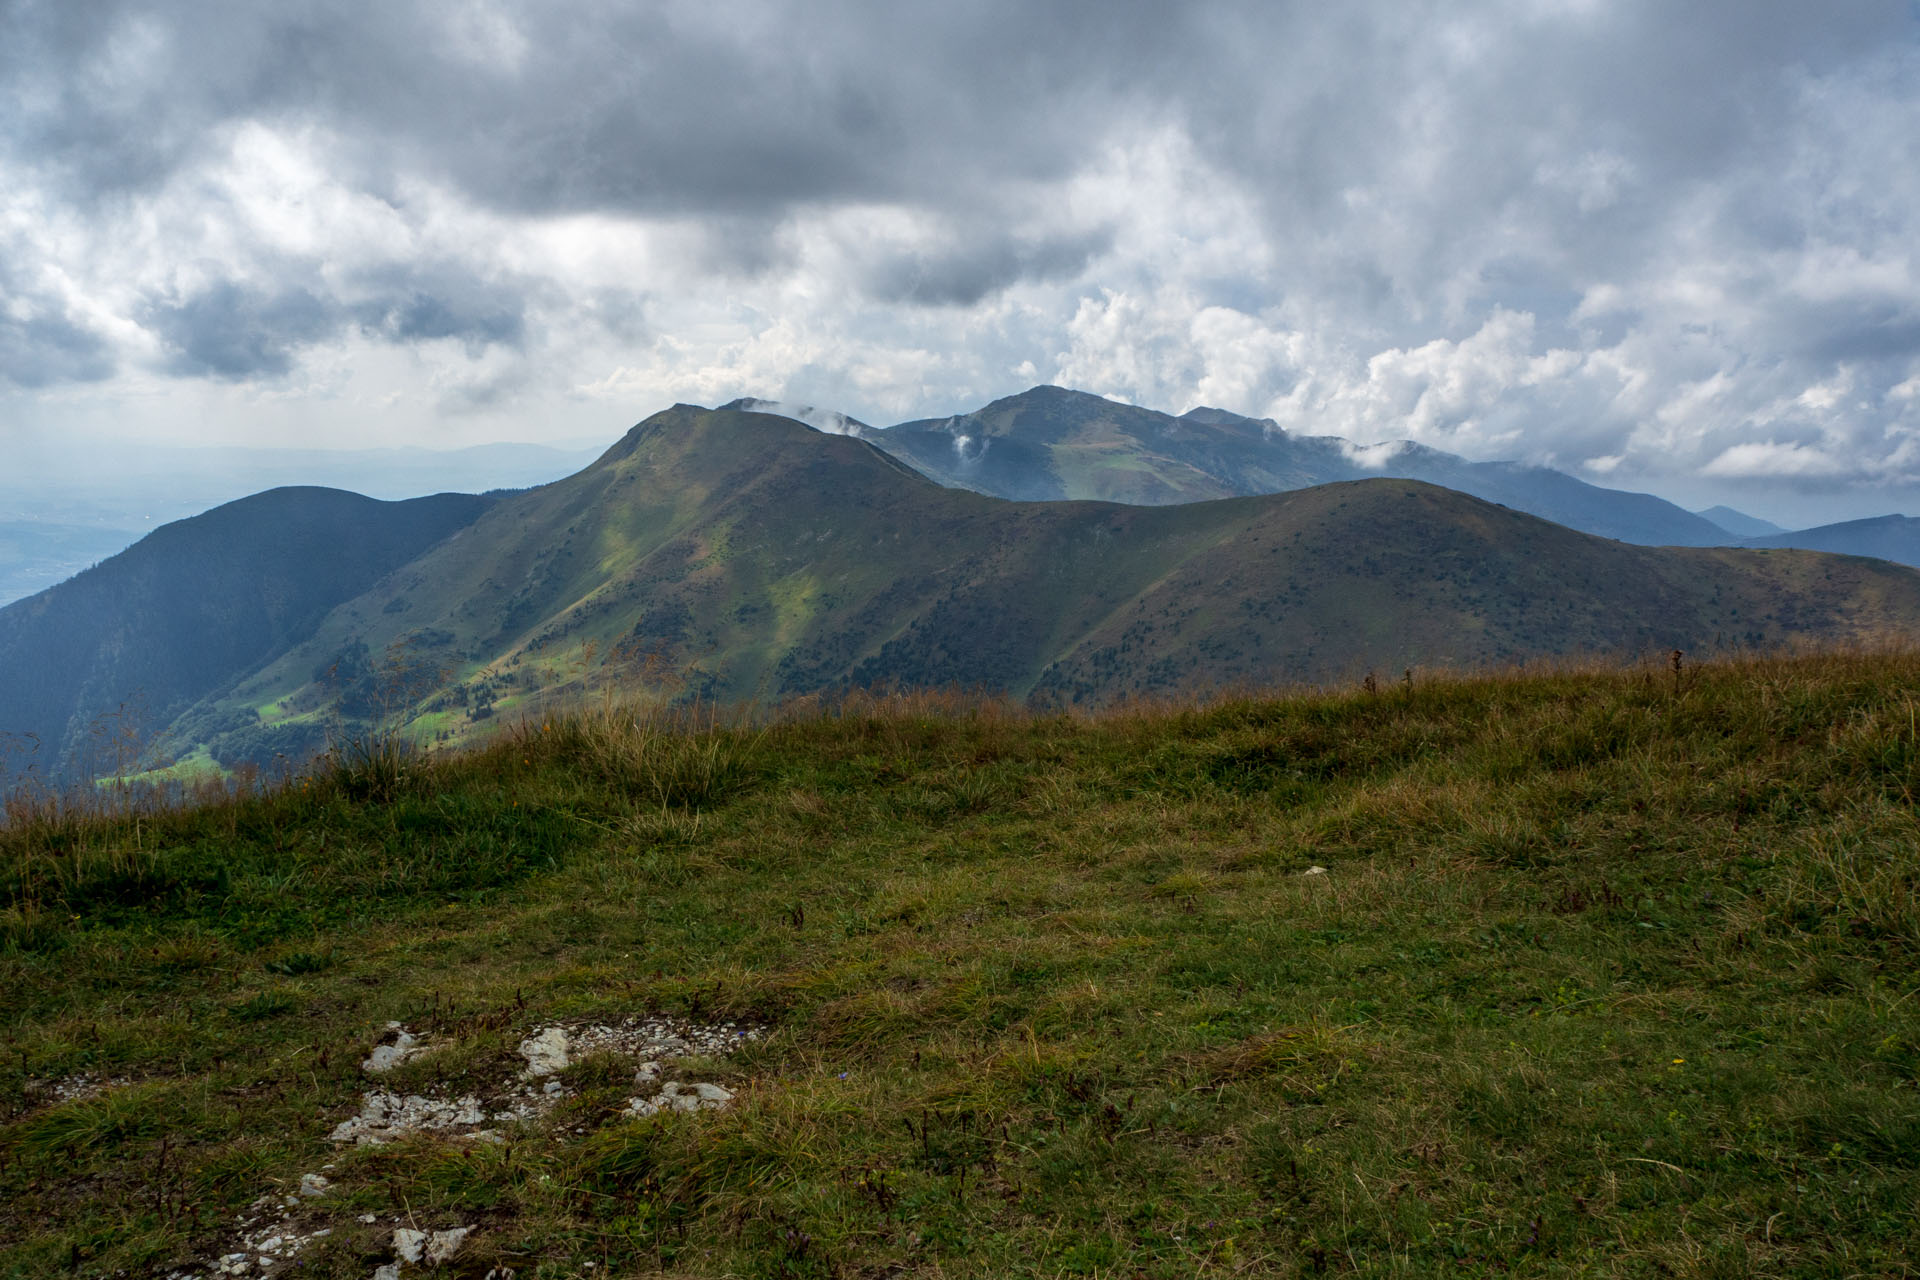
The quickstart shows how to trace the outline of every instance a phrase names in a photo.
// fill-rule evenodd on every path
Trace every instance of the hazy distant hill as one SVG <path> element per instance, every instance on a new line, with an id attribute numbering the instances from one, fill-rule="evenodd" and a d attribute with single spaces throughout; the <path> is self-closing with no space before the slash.
<path id="1" fill-rule="evenodd" d="M 1909 565 L 1920 566 L 1920 519 L 1897 515 L 1886 515 L 1745 540 L 1744 545 L 1755 547 L 1798 548 L 1875 557 Z"/>
<path id="2" fill-rule="evenodd" d="M 160 528 L 125 551 L 60 585 L 0 610 L 0 731 L 39 739 L 32 761 L 39 772 L 102 766 L 115 747 L 100 735 L 117 726 L 101 719 L 128 708 L 118 726 L 146 736 L 191 705 L 305 638 L 330 610 L 465 525 L 491 505 L 491 499 L 457 494 L 388 503 L 328 488 L 273 489 Z M 28 762 L 17 754 L 6 765 L 17 771 Z"/>
<path id="3" fill-rule="evenodd" d="M 1760 538 L 1786 532 L 1785 528 L 1770 521 L 1752 516 L 1731 507 L 1719 505 L 1694 513 L 1709 520 L 1739 538 Z"/>
<path id="4" fill-rule="evenodd" d="M 0 475 L 0 606 L 38 592 L 125 548 L 162 525 L 268 489 L 285 486 L 336 488 L 394 501 L 428 494 L 530 487 L 572 474 L 599 452 L 528 444 L 496 444 L 444 450 L 409 447 L 353 450 L 175 446 L 114 441 L 111 447 L 75 446 L 55 456 L 38 456 Z"/>
<path id="5" fill-rule="evenodd" d="M 1067 702 L 1209 687 L 1228 681 L 1267 683 L 1574 652 L 1690 649 L 1885 637 L 1920 622 L 1920 574 L 1893 566 L 1806 553 L 1642 548 L 1597 539 L 1424 483 L 1379 479 L 1250 498 L 1169 506 L 1007 502 L 936 485 L 865 442 L 772 416 L 680 406 L 645 421 L 580 475 L 497 503 L 467 529 L 334 610 L 301 643 L 182 721 L 183 737 L 208 739 L 227 761 L 285 749 L 340 712 L 367 719 L 392 704 L 390 679 L 434 670 L 445 686 L 407 710 L 418 731 L 457 738 L 496 713 L 528 711 L 606 680 L 629 692 L 670 673 L 661 690 L 760 700 L 851 685 L 972 686 Z M 404 655 L 404 673 L 382 669 L 387 654 Z"/>
<path id="6" fill-rule="evenodd" d="M 1651 495 L 1600 488 L 1554 470 L 1511 463 L 1476 463 L 1407 441 L 1361 447 L 1339 438 L 1291 435 L 1272 423 L 1205 407 L 1177 417 L 1058 387 L 1041 386 L 959 417 L 908 422 L 865 436 L 942 483 L 1017 499 L 1092 499 L 1158 504 L 1278 492 L 1333 482 L 1377 477 L 1421 479 L 1555 521 L 1581 531 L 1648 545 L 1719 545 L 1731 540 L 1721 526 Z"/>

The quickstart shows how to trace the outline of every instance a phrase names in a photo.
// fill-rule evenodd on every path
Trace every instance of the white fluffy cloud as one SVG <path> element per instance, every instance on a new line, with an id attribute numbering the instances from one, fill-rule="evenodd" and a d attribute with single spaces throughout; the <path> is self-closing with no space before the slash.
<path id="1" fill-rule="evenodd" d="M 1036 381 L 1053 381 L 1177 411 L 1202 402 L 1273 419 L 1284 428 L 1542 461 L 1624 485 L 1842 514 L 1920 495 L 1920 25 L 1903 3 L 1546 3 L 910 5 L 743 0 L 729 5 L 331 0 L 282 10 L 225 0 L 0 0 L 10 40 L 0 55 L 0 419 L 14 439 L 86 428 L 190 439 L 364 443 L 601 436 L 667 402 L 756 395 L 828 406 L 877 422 L 963 410 Z"/>

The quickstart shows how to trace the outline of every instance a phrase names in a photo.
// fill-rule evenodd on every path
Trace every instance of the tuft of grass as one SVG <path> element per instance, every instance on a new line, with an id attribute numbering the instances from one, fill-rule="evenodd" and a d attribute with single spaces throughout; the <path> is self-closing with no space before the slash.
<path id="1" fill-rule="evenodd" d="M 639 709 L 610 704 L 592 712 L 553 722 L 522 726 L 515 738 L 526 752 L 556 756 L 594 780 L 645 805 L 661 809 L 695 809 L 717 803 L 749 773 L 758 736 L 725 728 L 712 716 L 703 717 L 698 709 L 677 714 L 654 708 Z"/>
<path id="2" fill-rule="evenodd" d="M 160 1133 L 171 1118 L 164 1104 L 164 1090 L 161 1086 L 117 1087 L 53 1107 L 20 1125 L 9 1136 L 11 1144 L 25 1160 L 40 1162 L 94 1158 L 114 1152 L 130 1142 Z"/>

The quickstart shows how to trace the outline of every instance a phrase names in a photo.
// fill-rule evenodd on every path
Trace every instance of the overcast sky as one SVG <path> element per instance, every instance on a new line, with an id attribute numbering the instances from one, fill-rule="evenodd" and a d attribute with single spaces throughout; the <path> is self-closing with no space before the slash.
<path id="1" fill-rule="evenodd" d="M 1906 0 L 1216 2 L 515 2 L 511 0 L 0 0 L 0 441 L 17 461 L 99 436 L 275 445 L 607 440 L 661 406 L 753 395 L 817 403 L 878 423 L 965 410 L 1044 381 L 1179 412 L 1203 403 L 1360 440 L 1410 438 L 1477 458 L 1519 457 L 1700 505 L 1721 499 L 1792 522 L 1920 508 L 1920 19 Z"/>

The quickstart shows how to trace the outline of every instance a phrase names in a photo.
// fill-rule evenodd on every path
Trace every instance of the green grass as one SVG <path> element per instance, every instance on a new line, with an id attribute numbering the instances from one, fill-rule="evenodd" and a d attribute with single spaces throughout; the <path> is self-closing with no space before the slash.
<path id="1" fill-rule="evenodd" d="M 352 761 L 272 793 L 117 819 L 18 801 L 0 844 L 0 1276 L 155 1274 L 220 1248 L 245 1205 L 332 1160 L 336 1192 L 310 1212 L 336 1227 L 301 1274 L 362 1278 L 390 1255 L 362 1212 L 478 1228 L 459 1275 L 504 1262 L 528 1276 L 1910 1275 L 1920 1250 L 1920 823 L 1920 656 L 1836 656 L 1642 672 L 1566 671 L 1052 718 L 943 698 L 864 702 L 750 729 L 598 714 L 524 727 L 473 753 Z M 356 1064 L 390 1018 L 450 1044 L 402 1069 L 410 1089 L 506 1071 L 520 1036 L 547 1020 L 651 1011 L 751 1019 L 768 1034 L 712 1070 L 739 1098 L 731 1110 L 660 1121 L 617 1118 L 617 1066 L 587 1061 L 551 1133 L 475 1151 L 430 1141 L 338 1152 L 324 1138 L 366 1086 Z M 107 1087 L 59 1104 L 28 1083 L 80 1076 Z"/>

